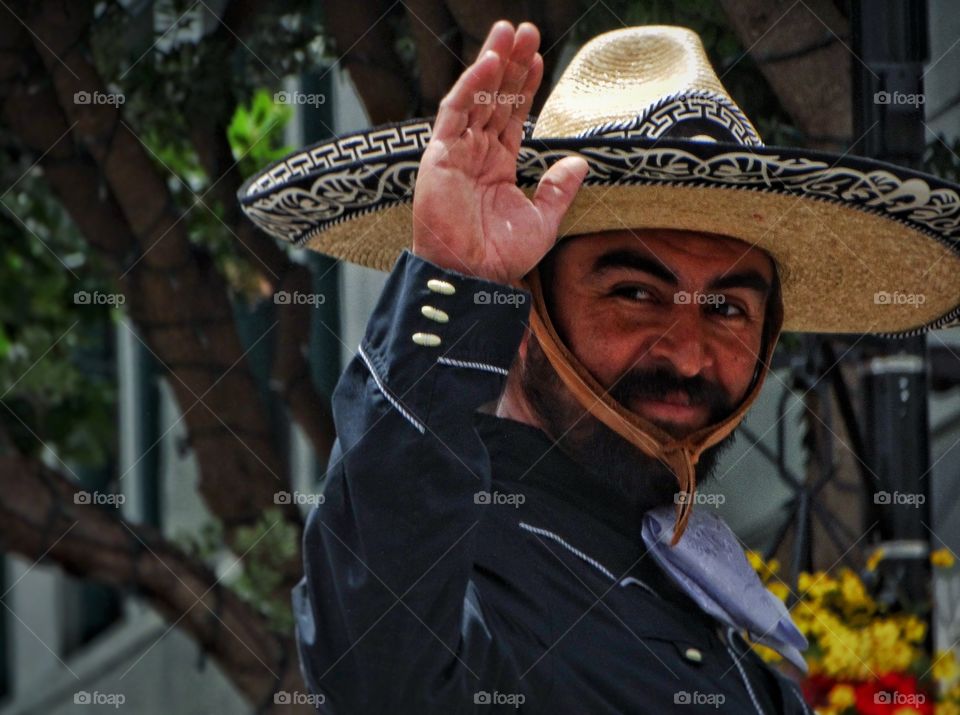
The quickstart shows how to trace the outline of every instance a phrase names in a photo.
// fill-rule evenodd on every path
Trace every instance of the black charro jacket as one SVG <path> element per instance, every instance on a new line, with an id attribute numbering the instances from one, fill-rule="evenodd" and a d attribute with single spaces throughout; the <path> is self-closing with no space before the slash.
<path id="1" fill-rule="evenodd" d="M 332 397 L 337 434 L 324 487 L 324 501 L 309 514 L 303 546 L 305 576 L 293 592 L 301 668 L 321 712 L 342 715 L 395 714 L 526 713 L 531 715 L 669 713 L 809 713 L 795 684 L 763 663 L 733 630 L 723 628 L 669 581 L 646 550 L 640 535 L 641 515 L 591 479 L 538 428 L 476 410 L 500 397 L 529 316 L 529 292 L 449 271 L 404 251 L 394 266 L 358 350 L 341 377 Z M 450 320 L 441 324 L 421 312 L 424 305 L 446 312 Z M 412 340 L 415 332 L 439 336 L 438 346 Z M 447 282 L 455 292 L 431 290 L 431 279 Z"/>

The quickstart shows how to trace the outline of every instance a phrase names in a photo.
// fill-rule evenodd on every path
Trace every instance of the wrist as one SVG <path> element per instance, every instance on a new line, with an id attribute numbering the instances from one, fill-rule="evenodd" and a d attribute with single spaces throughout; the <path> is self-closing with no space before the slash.
<path id="1" fill-rule="evenodd" d="M 462 252 L 454 250 L 437 239 L 430 241 L 423 241 L 419 242 L 415 239 L 411 247 L 412 254 L 442 269 L 451 271 L 462 276 L 492 280 L 499 280 L 493 276 L 486 275 L 487 271 L 481 268 L 479 260 Z"/>

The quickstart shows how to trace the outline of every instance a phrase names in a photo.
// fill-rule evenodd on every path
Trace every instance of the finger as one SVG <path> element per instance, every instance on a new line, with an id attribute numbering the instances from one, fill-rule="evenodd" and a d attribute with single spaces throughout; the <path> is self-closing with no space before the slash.
<path id="1" fill-rule="evenodd" d="M 499 81 L 497 72 L 504 56 L 512 49 L 514 32 L 512 24 L 504 20 L 494 23 L 474 63 L 467 67 L 440 103 L 432 134 L 441 139 L 458 138 L 468 126 L 469 113 L 476 107 L 476 93 L 482 91 L 493 83 Z"/>
<path id="2" fill-rule="evenodd" d="M 505 127 L 515 108 L 514 97 L 519 96 L 527 78 L 540 41 L 539 31 L 533 23 L 525 22 L 518 29 L 501 84 L 498 90 L 498 97 L 491 117 L 486 128 L 499 135 Z"/>
<path id="3" fill-rule="evenodd" d="M 469 126 L 475 128 L 479 131 L 484 129 L 498 106 L 497 99 L 503 79 L 509 65 L 509 58 L 513 50 L 514 42 L 513 31 L 511 27 L 510 32 L 495 38 L 494 49 L 500 59 L 500 63 L 497 72 L 491 80 L 485 82 L 472 96 L 474 106 L 470 111 Z"/>
<path id="4" fill-rule="evenodd" d="M 543 76 L 544 68 L 543 59 L 539 53 L 535 53 L 526 78 L 526 82 L 519 93 L 519 100 L 514 110 L 508 118 L 507 124 L 500 135 L 500 141 L 512 155 L 516 156 L 519 152 L 523 137 L 523 125 L 529 115 L 535 94 L 540 85 Z"/>
<path id="5" fill-rule="evenodd" d="M 461 74 L 454 86 L 440 102 L 433 130 L 432 137 L 442 140 L 455 139 L 460 137 L 469 125 L 470 115 L 476 106 L 475 95 L 496 80 L 502 60 L 495 52 L 488 50 Z"/>
<path id="6" fill-rule="evenodd" d="M 506 20 L 499 20 L 493 24 L 482 46 L 475 57 L 480 57 L 488 50 L 493 50 L 499 53 L 504 49 L 502 42 L 502 37 L 505 36 L 505 29 L 509 29 L 512 33 L 514 30 L 513 24 Z M 511 45 L 513 39 L 511 35 Z M 507 50 L 511 46 L 507 46 Z"/>
<path id="7" fill-rule="evenodd" d="M 539 211 L 548 235 L 555 239 L 560 223 L 573 201 L 589 168 L 585 160 L 578 156 L 570 156 L 562 159 L 551 166 L 543 175 L 534 194 L 533 203 Z"/>

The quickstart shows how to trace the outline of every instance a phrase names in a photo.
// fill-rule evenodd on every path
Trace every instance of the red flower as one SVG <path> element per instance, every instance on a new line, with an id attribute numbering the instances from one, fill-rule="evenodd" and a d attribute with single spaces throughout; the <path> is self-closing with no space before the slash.
<path id="1" fill-rule="evenodd" d="M 804 698 L 807 703 L 813 707 L 819 707 L 827 705 L 829 692 L 837 682 L 834 678 L 821 674 L 816 674 L 805 678 L 801 685 Z"/>
<path id="2" fill-rule="evenodd" d="M 900 709 L 911 708 L 922 715 L 933 715 L 933 698 L 922 689 L 918 689 L 915 677 L 898 673 L 888 673 L 875 680 L 865 682 L 856 687 L 855 693 L 857 710 L 864 715 L 891 715 Z"/>

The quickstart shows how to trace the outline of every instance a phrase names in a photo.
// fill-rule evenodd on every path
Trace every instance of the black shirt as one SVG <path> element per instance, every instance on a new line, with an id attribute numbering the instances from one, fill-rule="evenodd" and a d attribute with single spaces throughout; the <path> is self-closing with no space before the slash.
<path id="1" fill-rule="evenodd" d="M 297 640 L 304 676 L 324 712 L 341 714 L 396 713 L 588 713 L 809 713 L 795 684 L 763 663 L 738 634 L 708 616 L 662 572 L 640 538 L 641 513 L 610 487 L 589 477 L 538 428 L 476 411 L 499 397 L 529 316 L 528 292 L 446 270 L 404 251 L 391 273 L 357 353 L 338 382 L 333 399 L 337 435 L 324 488 L 324 501 L 310 512 L 304 538 L 304 578 L 294 591 Z M 438 309 L 450 316 L 444 324 L 428 318 Z"/>

